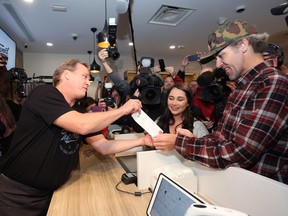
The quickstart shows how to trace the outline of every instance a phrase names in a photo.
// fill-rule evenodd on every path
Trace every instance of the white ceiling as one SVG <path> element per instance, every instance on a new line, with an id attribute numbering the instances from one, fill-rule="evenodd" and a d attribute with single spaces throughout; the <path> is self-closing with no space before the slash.
<path id="1" fill-rule="evenodd" d="M 188 54 L 192 54 L 198 51 L 207 51 L 207 38 L 210 32 L 217 27 L 216 21 L 218 17 L 226 17 L 229 19 L 244 19 L 257 26 L 258 32 L 267 32 L 271 34 L 272 40 L 282 47 L 287 49 L 288 43 L 288 33 L 284 15 L 278 16 L 271 15 L 270 9 L 279 5 L 286 0 L 130 0 L 131 15 L 134 32 L 135 45 L 137 60 L 142 56 L 169 58 L 182 56 L 181 58 Z M 87 54 L 87 51 L 93 49 L 93 34 L 90 29 L 92 26 L 98 29 L 97 34 L 103 29 L 105 17 L 105 0 L 34 0 L 34 4 L 28 4 L 21 0 L 0 0 L 0 27 L 5 31 L 16 41 L 18 48 L 24 52 L 49 53 L 82 54 Z M 128 12 L 122 15 L 117 14 L 115 8 L 116 0 L 107 0 L 108 18 L 114 17 L 118 26 L 117 37 L 117 45 L 120 53 L 125 56 L 134 55 L 133 49 L 127 45 L 132 39 Z M 147 23 L 149 20 L 159 8 L 163 4 L 173 6 L 196 9 L 197 10 L 177 26 L 168 26 L 152 24 Z M 32 38 L 27 38 L 23 31 L 8 12 L 3 4 L 9 4 L 18 14 L 22 22 L 31 34 Z M 67 12 L 56 12 L 51 10 L 53 5 L 67 6 Z M 247 9 L 242 13 L 236 13 L 234 9 L 243 4 Z M 185 46 L 181 49 L 169 50 L 169 45 Z M 45 45 L 47 41 L 55 43 L 53 47 L 48 47 Z M 78 37 L 76 41 L 71 38 L 73 33 L 77 33 Z M 28 47 L 24 48 L 25 43 Z"/>

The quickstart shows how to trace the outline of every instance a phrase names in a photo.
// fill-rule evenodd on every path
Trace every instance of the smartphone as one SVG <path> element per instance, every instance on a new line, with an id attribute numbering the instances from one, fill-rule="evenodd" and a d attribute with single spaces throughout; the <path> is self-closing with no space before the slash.
<path id="1" fill-rule="evenodd" d="M 200 54 L 196 54 L 188 56 L 188 61 L 199 61 L 200 59 Z"/>
<path id="2" fill-rule="evenodd" d="M 164 59 L 160 59 L 158 60 L 161 71 L 161 72 L 165 72 L 165 66 Z"/>
<path id="3" fill-rule="evenodd" d="M 105 112 L 106 110 L 106 108 L 104 107 L 103 107 L 96 106 L 92 107 L 91 111 L 94 112 Z"/>

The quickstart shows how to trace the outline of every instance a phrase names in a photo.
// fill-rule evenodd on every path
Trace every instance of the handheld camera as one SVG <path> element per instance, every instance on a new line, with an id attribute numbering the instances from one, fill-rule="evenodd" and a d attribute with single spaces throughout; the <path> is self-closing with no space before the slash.
<path id="1" fill-rule="evenodd" d="M 115 22 L 115 18 L 110 18 L 109 21 L 109 27 L 106 22 L 104 28 L 100 33 L 97 34 L 98 47 L 107 49 L 108 55 L 108 56 L 114 60 L 116 60 L 120 57 L 120 53 L 119 53 L 117 48 L 116 43 L 117 26 Z"/>

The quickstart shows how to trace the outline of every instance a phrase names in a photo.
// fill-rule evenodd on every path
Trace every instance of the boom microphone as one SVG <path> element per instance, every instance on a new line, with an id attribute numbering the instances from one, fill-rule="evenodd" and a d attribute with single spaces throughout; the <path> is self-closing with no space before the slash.
<path id="1" fill-rule="evenodd" d="M 116 2 L 115 9 L 116 7 L 116 12 L 119 14 L 123 14 L 127 12 L 129 4 L 129 0 L 117 0 Z"/>

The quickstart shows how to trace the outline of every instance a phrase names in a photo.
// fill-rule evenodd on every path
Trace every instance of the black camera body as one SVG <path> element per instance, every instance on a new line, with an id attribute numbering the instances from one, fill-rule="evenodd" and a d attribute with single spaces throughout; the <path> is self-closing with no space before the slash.
<path id="1" fill-rule="evenodd" d="M 107 48 L 106 49 L 108 53 L 108 56 L 114 60 L 117 60 L 120 56 L 120 52 L 119 54 L 118 50 L 116 46 L 110 46 Z"/>
<path id="2" fill-rule="evenodd" d="M 136 76 L 134 78 L 131 85 L 132 90 L 133 89 L 139 89 L 140 95 L 140 99 L 143 104 L 149 105 L 153 105 L 160 104 L 161 102 L 161 88 L 163 85 L 163 80 L 158 76 L 154 74 L 152 74 L 151 69 L 147 67 L 142 67 L 139 71 L 140 73 Z"/>
<path id="3" fill-rule="evenodd" d="M 113 98 L 109 96 L 108 95 L 105 99 L 104 97 L 104 102 L 106 103 L 107 107 L 115 108 L 115 102 Z"/>
<path id="4" fill-rule="evenodd" d="M 201 93 L 201 97 L 203 100 L 210 101 L 215 101 L 220 100 L 231 91 L 229 87 L 227 87 L 226 83 L 229 79 L 224 70 L 220 68 L 221 69 L 216 69 L 212 72 L 208 71 L 201 74 L 197 79 L 197 81 L 198 85 L 202 87 Z"/>
<path id="5" fill-rule="evenodd" d="M 24 69 L 20 68 L 16 68 L 14 67 L 9 70 L 11 78 L 11 80 L 16 82 L 17 84 L 16 91 L 18 95 L 19 98 L 22 98 L 27 97 L 25 87 L 25 83 L 27 83 L 28 78 L 26 73 Z"/>
<path id="6" fill-rule="evenodd" d="M 14 80 L 19 80 L 21 82 L 27 82 L 27 75 L 24 69 L 20 68 L 12 68 L 8 71 L 11 73 L 13 81 Z"/>
<path id="7" fill-rule="evenodd" d="M 111 96 L 113 85 L 111 82 L 106 82 L 104 85 L 105 90 L 102 94 L 103 99 L 104 97 L 104 102 L 105 102 L 107 107 L 115 108 L 115 101 Z"/>
<path id="8" fill-rule="evenodd" d="M 116 37 L 117 31 L 117 26 L 114 18 L 110 18 L 109 23 L 109 27 L 106 21 L 104 28 L 101 32 L 97 34 L 98 47 L 107 49 L 108 55 L 108 56 L 114 60 L 116 60 L 120 57 L 120 53 L 119 53 L 116 45 L 116 41 L 117 35 Z"/>
<path id="9" fill-rule="evenodd" d="M 200 92 L 200 96 L 201 100 L 214 104 L 214 116 L 217 121 L 222 117 L 225 106 L 227 102 L 227 98 L 230 93 L 231 93 L 231 89 L 226 85 L 226 81 L 230 80 L 229 79 L 224 70 L 220 68 L 216 69 L 212 72 L 208 71 L 203 73 L 197 78 L 197 82 L 202 88 Z M 203 117 L 200 110 L 200 116 L 198 111 L 198 113 L 196 117 L 202 118 L 203 120 Z"/>
<path id="10" fill-rule="evenodd" d="M 117 25 L 115 24 L 110 24 L 108 28 L 108 40 L 110 45 L 111 46 L 107 47 L 108 55 L 110 57 L 114 60 L 117 60 L 120 56 L 120 52 L 119 54 L 116 44 L 117 35 L 116 37 L 117 31 Z"/>
<path id="11" fill-rule="evenodd" d="M 117 35 L 116 37 L 117 31 L 117 25 L 115 24 L 113 25 L 109 25 L 108 30 L 108 39 L 110 46 L 108 47 L 107 48 L 108 53 L 109 57 L 113 59 L 113 60 L 117 60 L 120 56 L 120 52 L 119 54 L 116 44 Z"/>

